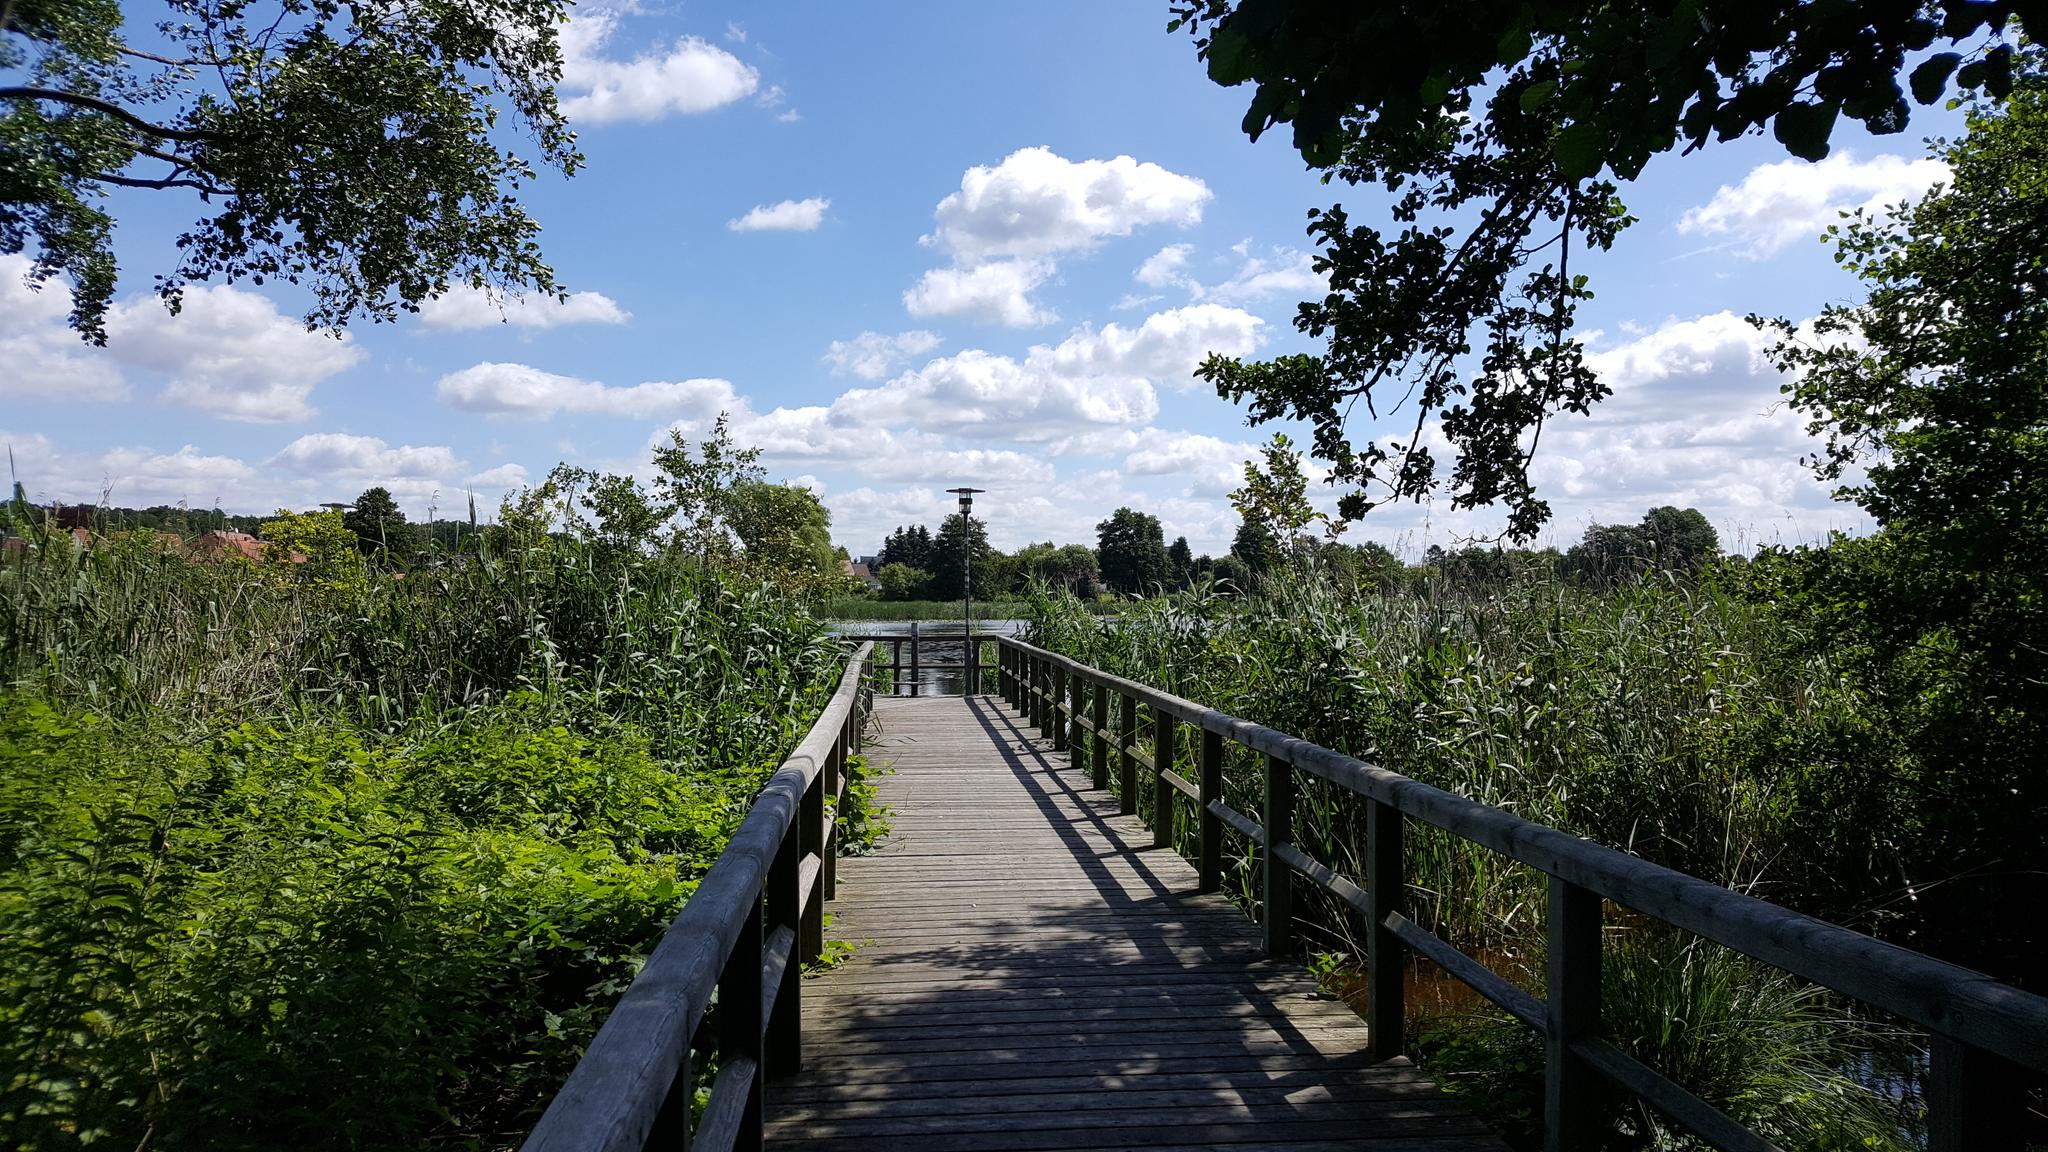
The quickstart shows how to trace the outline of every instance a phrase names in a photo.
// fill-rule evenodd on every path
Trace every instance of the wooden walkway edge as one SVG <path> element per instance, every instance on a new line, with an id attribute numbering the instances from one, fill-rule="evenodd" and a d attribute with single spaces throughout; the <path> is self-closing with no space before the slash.
<path id="1" fill-rule="evenodd" d="M 1404 1061 L 1368 1062 L 1365 1023 L 1344 1004 L 1318 996 L 1314 979 L 1299 965 L 1266 958 L 1258 927 L 1220 895 L 1196 895 L 1196 871 L 1098 792 L 994 697 L 878 698 L 870 761 L 894 769 L 881 780 L 881 800 L 893 809 L 893 832 L 876 855 L 840 861 L 830 935 L 855 944 L 851 960 L 803 983 L 803 1073 L 768 1087 L 768 1145 L 800 1152 L 879 1148 L 902 1152 L 1203 1148 L 1444 1152 L 1505 1148 L 1487 1129 Z"/>

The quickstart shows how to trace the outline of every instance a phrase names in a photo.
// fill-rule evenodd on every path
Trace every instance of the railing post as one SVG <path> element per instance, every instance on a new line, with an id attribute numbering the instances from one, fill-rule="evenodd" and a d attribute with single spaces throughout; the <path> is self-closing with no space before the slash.
<path id="1" fill-rule="evenodd" d="M 767 1035 L 764 1045 L 765 1074 L 779 1078 L 797 1073 L 801 1067 L 801 966 L 796 960 L 794 942 L 801 936 L 799 879 L 803 837 L 799 824 L 786 830 L 767 879 L 768 925 L 770 932 L 786 928 L 791 932 L 792 950 L 781 977 L 775 1003 L 767 1023 Z"/>
<path id="2" fill-rule="evenodd" d="M 1138 810 L 1137 760 L 1134 754 L 1137 736 L 1137 700 L 1127 692 L 1121 698 L 1118 733 L 1120 768 L 1120 784 L 1119 811 L 1121 815 L 1134 815 Z"/>
<path id="3" fill-rule="evenodd" d="M 1048 669 L 1041 655 L 1033 652 L 1027 659 L 1030 689 L 1028 708 L 1031 726 L 1043 737 L 1051 735 L 1046 731 L 1045 704 L 1050 681 Z"/>
<path id="4" fill-rule="evenodd" d="M 718 1051 L 722 1062 L 745 1056 L 756 1061 L 735 1143 L 736 1152 L 760 1152 L 763 1136 L 763 1068 L 761 998 L 763 987 L 763 911 L 757 896 L 721 972 L 718 988 Z"/>
<path id="5" fill-rule="evenodd" d="M 824 780 L 824 798 L 831 802 L 821 818 L 820 850 L 821 896 L 825 901 L 836 897 L 837 825 L 844 785 L 843 777 L 848 770 L 847 762 L 852 743 L 843 727 L 832 752 L 827 758 L 821 773 Z M 857 709 L 849 710 L 847 722 L 849 726 L 856 720 Z"/>
<path id="6" fill-rule="evenodd" d="M 1960 1041 L 1937 1033 L 1930 1035 L 1930 1062 L 1925 1094 L 1929 1152 L 2020 1152 L 2024 1148 L 2028 1073 L 2017 1065 Z"/>
<path id="7" fill-rule="evenodd" d="M 813 779 L 801 798 L 798 818 L 802 840 L 802 855 L 817 854 L 821 865 L 802 914 L 792 965 L 817 962 L 823 951 L 823 899 L 822 884 L 826 847 L 824 843 L 824 782 L 827 774 L 822 769 Z M 828 756 L 837 757 L 836 750 Z"/>
<path id="8" fill-rule="evenodd" d="M 1265 765 L 1264 794 L 1264 824 L 1267 846 L 1261 855 L 1264 895 L 1263 907 L 1265 944 L 1268 955 L 1285 956 L 1294 952 L 1292 902 L 1293 873 L 1291 866 L 1281 859 L 1275 848 L 1291 843 L 1296 790 L 1293 765 L 1278 756 L 1267 756 Z"/>
<path id="9" fill-rule="evenodd" d="M 1199 827 L 1198 892 L 1220 891 L 1222 863 L 1222 822 L 1208 806 L 1223 797 L 1223 770 L 1224 746 L 1221 734 L 1202 729 L 1198 808 Z"/>
<path id="10" fill-rule="evenodd" d="M 1100 791 L 1109 787 L 1108 772 L 1108 692 L 1105 684 L 1096 683 L 1091 686 L 1091 706 L 1090 717 L 1095 729 L 1091 744 L 1092 762 L 1092 787 Z"/>
<path id="11" fill-rule="evenodd" d="M 1601 975 L 1601 897 L 1553 875 L 1550 879 L 1547 918 L 1548 945 L 1544 1131 L 1544 1152 L 1568 1152 L 1593 1146 L 1600 1117 L 1601 1076 L 1572 1050 L 1573 1044 L 1598 1038 L 1600 1027 Z"/>
<path id="12" fill-rule="evenodd" d="M 1011 693 L 1011 682 L 1009 672 L 1009 650 L 999 640 L 996 653 L 997 657 L 997 669 L 998 693 L 1005 702 L 1014 706 L 1014 700 Z"/>
<path id="13" fill-rule="evenodd" d="M 892 654 L 890 668 L 890 696 L 901 695 L 903 684 L 903 640 L 899 637 L 891 638 Z"/>
<path id="14" fill-rule="evenodd" d="M 979 694 L 980 676 L 980 665 L 979 656 L 980 642 L 969 626 L 963 642 L 963 697 Z"/>
<path id="15" fill-rule="evenodd" d="M 1071 671 L 1068 675 L 1067 747 L 1071 765 L 1078 772 L 1086 767 L 1087 750 L 1083 720 L 1087 683 L 1083 676 Z"/>
<path id="16" fill-rule="evenodd" d="M 1367 888 L 1372 921 L 1368 934 L 1368 1039 L 1370 1056 L 1380 1062 L 1402 1054 L 1404 1042 L 1407 947 L 1385 924 L 1389 916 L 1406 911 L 1405 870 L 1405 817 L 1396 807 L 1378 800 L 1368 800 L 1367 823 Z"/>
<path id="17" fill-rule="evenodd" d="M 1052 664 L 1052 687 L 1049 705 L 1049 718 L 1052 728 L 1051 733 L 1053 751 L 1060 752 L 1067 748 L 1068 736 L 1067 718 L 1062 711 L 1067 699 L 1067 673 L 1062 665 Z"/>
<path id="18" fill-rule="evenodd" d="M 914 697 L 921 695 L 920 645 L 919 640 L 919 624 L 913 620 L 910 627 L 910 662 L 909 675 L 910 695 Z"/>
<path id="19" fill-rule="evenodd" d="M 1154 793 L 1153 804 L 1154 814 L 1153 843 L 1155 847 L 1171 848 L 1174 844 L 1175 822 L 1175 790 L 1163 774 L 1173 766 L 1175 743 L 1175 717 L 1163 712 L 1156 703 L 1149 706 L 1153 722 L 1154 747 L 1153 754 L 1155 772 L 1153 785 Z"/>

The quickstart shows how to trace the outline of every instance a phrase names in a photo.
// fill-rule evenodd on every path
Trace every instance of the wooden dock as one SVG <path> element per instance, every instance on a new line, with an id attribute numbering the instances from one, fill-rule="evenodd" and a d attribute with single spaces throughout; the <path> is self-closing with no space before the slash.
<path id="1" fill-rule="evenodd" d="M 1345 1004 L 1318 996 L 1315 980 L 1298 964 L 1267 959 L 1258 927 L 1221 895 L 1195 895 L 1197 872 L 1089 783 L 995 697 L 878 698 L 870 760 L 894 769 L 880 784 L 895 828 L 877 855 L 840 861 L 829 935 L 855 944 L 853 958 L 802 986 L 803 1072 L 768 1086 L 767 1143 L 793 1152 L 1087 1149 L 1493 1150 L 1505 1146 L 1403 1060 L 1374 1064 L 1366 1058 L 1366 1025 Z"/>

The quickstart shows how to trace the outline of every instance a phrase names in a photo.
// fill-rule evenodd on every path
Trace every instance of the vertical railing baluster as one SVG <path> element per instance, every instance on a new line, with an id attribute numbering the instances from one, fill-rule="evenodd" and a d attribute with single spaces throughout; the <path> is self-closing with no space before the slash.
<path id="1" fill-rule="evenodd" d="M 1137 760 L 1134 754 L 1137 736 L 1137 700 L 1131 695 L 1123 692 L 1120 696 L 1120 708 L 1118 726 L 1118 738 L 1120 769 L 1120 785 L 1119 812 L 1123 815 L 1134 815 L 1138 810 L 1138 791 Z"/>
<path id="2" fill-rule="evenodd" d="M 921 695 L 920 640 L 919 624 L 913 620 L 910 626 L 910 642 L 909 695 L 916 697 Z"/>
<path id="3" fill-rule="evenodd" d="M 645 1147 L 649 1149 L 666 1149 L 675 1152 L 688 1152 L 691 1145 L 691 1115 L 695 1094 L 693 1057 L 687 1042 L 681 1054 L 678 1070 L 669 1087 L 649 1133 Z"/>
<path id="4" fill-rule="evenodd" d="M 1060 710 L 1067 706 L 1067 668 L 1061 664 L 1053 664 L 1053 707 L 1051 707 L 1053 723 L 1053 751 L 1060 752 L 1067 750 L 1067 714 Z"/>
<path id="5" fill-rule="evenodd" d="M 1930 1058 L 1926 1090 L 1927 1152 L 2020 1152 L 2026 1145 L 2027 1073 L 2017 1065 L 1951 1037 L 1933 1033 L 1930 1039 Z"/>
<path id="6" fill-rule="evenodd" d="M 790 1076 L 801 1070 L 801 969 L 793 946 L 779 983 L 775 1004 L 767 1022 L 767 1037 L 764 1044 L 765 1074 L 776 1077 Z M 785 927 L 791 932 L 792 945 L 801 936 L 799 879 L 803 837 L 800 823 L 787 829 L 769 871 L 767 883 L 767 936 Z"/>
<path id="7" fill-rule="evenodd" d="M 1270 956 L 1287 956 L 1293 953 L 1292 869 L 1274 850 L 1278 845 L 1291 844 L 1296 788 L 1293 766 L 1281 757 L 1269 755 L 1266 759 L 1264 785 L 1264 827 L 1268 846 L 1261 854 L 1264 893 L 1263 922 L 1266 950 Z"/>
<path id="8" fill-rule="evenodd" d="M 1600 1117 L 1601 1076 L 1573 1051 L 1572 1045 L 1600 1036 L 1602 898 L 1592 892 L 1553 875 L 1550 879 L 1547 918 L 1548 945 L 1544 1131 L 1544 1152 L 1568 1152 L 1593 1146 Z"/>
<path id="9" fill-rule="evenodd" d="M 1372 921 L 1368 933 L 1368 1039 L 1370 1055 L 1376 1060 L 1386 1060 L 1402 1054 L 1405 1044 L 1405 980 L 1407 965 L 1407 945 L 1386 926 L 1387 917 L 1406 911 L 1405 858 L 1405 817 L 1396 807 L 1378 800 L 1367 800 L 1367 890 Z"/>
<path id="10" fill-rule="evenodd" d="M 1222 822 L 1208 806 L 1223 797 L 1223 776 L 1224 744 L 1221 734 L 1202 729 L 1201 738 L 1198 813 L 1199 840 L 1197 868 L 1198 872 L 1198 892 L 1220 891 L 1222 863 Z"/>
<path id="11" fill-rule="evenodd" d="M 817 854 L 820 860 L 820 867 L 801 917 L 797 942 L 797 955 L 791 963 L 814 964 L 823 953 L 823 905 L 822 880 L 824 868 L 824 790 L 825 772 L 821 771 L 813 777 L 800 802 L 798 820 L 801 829 L 802 855 Z M 829 756 L 837 758 L 836 748 Z"/>
<path id="12" fill-rule="evenodd" d="M 890 671 L 890 695 L 902 695 L 903 681 L 903 640 L 899 637 L 891 638 L 892 652 Z"/>
<path id="13" fill-rule="evenodd" d="M 1030 700 L 1031 725 L 1043 737 L 1049 736 L 1045 711 L 1050 682 L 1049 670 L 1042 656 L 1034 652 L 1029 659 L 1031 691 Z"/>
<path id="14" fill-rule="evenodd" d="M 1094 727 L 1094 735 L 1090 745 L 1092 769 L 1091 782 L 1094 789 L 1103 790 L 1109 788 L 1108 767 L 1108 691 L 1106 685 L 1098 682 L 1091 684 L 1091 699 L 1090 718 Z"/>
<path id="15" fill-rule="evenodd" d="M 1078 772 L 1086 767 L 1086 752 L 1085 729 L 1083 722 L 1084 702 L 1087 686 L 1085 678 L 1077 672 L 1068 671 L 1067 747 L 1071 766 Z"/>
<path id="16" fill-rule="evenodd" d="M 763 1067 L 761 997 L 763 986 L 763 910 L 757 896 L 722 970 L 718 986 L 717 1013 L 718 1050 L 722 1062 L 746 1056 L 756 1062 L 735 1144 L 735 1152 L 760 1152 L 763 1138 Z"/>
<path id="17" fill-rule="evenodd" d="M 851 743 L 844 728 L 821 770 L 824 781 L 823 797 L 831 802 L 821 820 L 821 895 L 826 901 L 836 897 L 837 822 L 840 814 L 839 807 L 844 784 L 842 777 L 850 770 L 847 761 L 851 753 Z"/>
<path id="18" fill-rule="evenodd" d="M 1154 748 L 1153 810 L 1154 814 L 1153 843 L 1155 847 L 1171 848 L 1174 843 L 1176 809 L 1174 801 L 1175 791 L 1164 774 L 1173 767 L 1175 744 L 1175 719 L 1154 703 L 1148 705 L 1153 724 Z"/>

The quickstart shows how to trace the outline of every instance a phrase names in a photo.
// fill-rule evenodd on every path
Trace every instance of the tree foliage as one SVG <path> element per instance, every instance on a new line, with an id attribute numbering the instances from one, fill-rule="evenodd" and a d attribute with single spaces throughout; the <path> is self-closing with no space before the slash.
<path id="1" fill-rule="evenodd" d="M 1621 6 L 1583 0 L 1446 6 L 1426 0 L 1347 5 L 1311 0 L 1177 0 L 1172 27 L 1188 29 L 1217 84 L 1254 86 L 1243 129 L 1254 139 L 1276 124 L 1291 124 L 1300 154 L 1329 179 L 1390 193 L 1392 230 L 1355 222 L 1340 204 L 1308 216 L 1328 294 L 1300 305 L 1295 326 L 1327 347 L 1256 364 L 1212 355 L 1198 372 L 1227 398 L 1247 403 L 1252 423 L 1295 417 L 1314 424 L 1314 452 L 1350 490 L 1340 508 L 1349 519 L 1380 503 L 1448 490 L 1453 507 L 1505 504 L 1510 537 L 1528 539 L 1550 515 L 1527 471 L 1548 419 L 1587 411 L 1608 393 L 1571 337 L 1577 307 L 1592 295 L 1585 275 L 1571 271 L 1574 252 L 1608 249 L 1630 221 L 1614 182 L 1634 179 L 1653 156 L 1769 129 L 1792 154 L 1814 160 L 1826 155 L 1832 126 L 1844 115 L 1881 134 L 1904 129 L 1911 109 L 1900 83 L 1909 57 L 1944 39 L 1961 50 L 1931 55 L 1906 77 L 1914 101 L 1929 105 L 1956 86 L 2004 96 L 2014 67 L 2007 20 L 2018 15 L 2030 35 L 2048 34 L 2048 9 L 2029 4 L 1944 0 L 1854 6 L 1801 0 L 1662 0 Z M 1355 408 L 1371 419 L 1397 420 L 1395 432 L 1355 446 L 1350 425 Z M 1456 455 L 1444 479 L 1427 444 L 1433 419 Z"/>
<path id="2" fill-rule="evenodd" d="M 343 524 L 356 536 L 360 551 L 366 556 L 383 556 L 397 561 L 411 555 L 413 542 L 411 527 L 387 488 L 376 486 L 364 491 L 342 515 Z"/>
<path id="3" fill-rule="evenodd" d="M 938 533 L 933 537 L 928 569 L 930 576 L 927 592 L 933 598 L 950 601 L 966 597 L 969 579 L 977 595 L 986 595 L 991 589 L 989 579 L 996 555 L 988 544 L 986 523 L 978 518 L 965 517 L 956 512 L 944 520 Z"/>
<path id="4" fill-rule="evenodd" d="M 1113 590 L 1128 595 L 1141 596 L 1157 591 L 1171 579 L 1171 571 L 1161 525 L 1157 517 L 1120 506 L 1108 519 L 1097 525 L 1098 541 L 1097 556 L 1103 582 Z"/>
<path id="5" fill-rule="evenodd" d="M 655 447 L 653 463 L 658 471 L 653 481 L 666 520 L 673 516 L 672 543 L 707 564 L 732 554 L 737 541 L 728 522 L 733 510 L 733 494 L 744 485 L 760 482 L 766 474 L 758 463 L 760 448 L 739 446 L 731 436 L 729 416 L 721 411 L 707 437 L 693 450 L 682 430 L 670 429 L 670 444 Z"/>
<path id="6" fill-rule="evenodd" d="M 841 575 L 841 563 L 830 537 L 830 513 L 810 490 L 792 485 L 749 482 L 739 485 L 730 493 L 728 519 L 748 566 L 761 574 L 818 590 L 838 582 Z"/>
<path id="7" fill-rule="evenodd" d="M 562 295 L 536 243 L 540 227 L 518 202 L 519 189 L 536 178 L 535 162 L 507 148 L 501 113 L 516 118 L 541 165 L 569 174 L 582 164 L 554 93 L 562 71 L 557 35 L 569 8 L 562 0 L 426 0 L 398 5 L 320 0 L 169 0 L 152 30 L 136 34 L 126 21 L 147 11 L 106 0 L 17 0 L 0 6 L 0 74 L 21 82 L 0 85 L 0 253 L 32 252 L 38 281 L 63 273 L 73 290 L 72 326 L 101 343 L 117 279 L 108 188 L 197 192 L 201 215 L 177 240 L 179 262 L 156 286 L 174 310 L 186 285 L 210 280 L 295 283 L 314 294 L 308 324 L 337 329 L 358 316 L 386 321 L 457 284 Z"/>
<path id="8" fill-rule="evenodd" d="M 2038 863 L 2048 851 L 2048 783 L 2037 763 L 2048 710 L 2048 412 L 2048 82 L 2030 59 L 2009 103 L 1974 107 L 1963 139 L 1934 147 L 1953 172 L 1952 182 L 1916 203 L 1879 214 L 1857 213 L 1833 232 L 1839 260 L 1864 282 L 1865 300 L 1826 309 L 1808 333 L 1781 319 L 1775 357 L 1793 379 L 1786 391 L 1826 443 L 1812 465 L 1882 526 L 1873 537 L 1765 560 L 1761 590 L 1896 718 L 1890 732 L 1912 754 L 1887 770 L 1897 794 L 1912 799 L 1894 828 L 1907 885 L 1945 884 L 1938 912 L 1978 947 L 1964 962 L 2043 980 L 2037 943 L 2016 926 L 2012 910 L 2038 898 Z"/>

